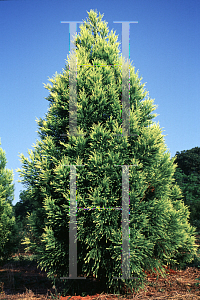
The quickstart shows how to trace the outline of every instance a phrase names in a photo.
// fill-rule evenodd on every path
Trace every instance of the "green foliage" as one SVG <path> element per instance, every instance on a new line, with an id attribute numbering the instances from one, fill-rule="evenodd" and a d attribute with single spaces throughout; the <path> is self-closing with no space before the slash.
<path id="1" fill-rule="evenodd" d="M 26 222 L 27 212 L 31 213 L 33 209 L 33 206 L 29 199 L 29 197 L 28 192 L 24 190 L 25 191 L 21 191 L 19 196 L 20 200 L 21 201 L 17 202 L 15 206 L 14 205 L 15 217 L 21 222 L 24 228 L 26 226 Z"/>
<path id="2" fill-rule="evenodd" d="M 196 147 L 189 150 L 185 150 L 180 152 L 176 152 L 176 156 L 175 163 L 177 163 L 179 168 L 183 171 L 184 174 L 188 176 L 189 175 L 193 172 L 200 174 L 200 147 Z"/>
<path id="3" fill-rule="evenodd" d="M 0 149 L 0 259 L 6 259 L 12 255 L 16 250 L 18 246 L 19 241 L 18 230 L 18 226 L 16 225 L 12 202 L 14 198 L 14 185 L 12 184 L 13 178 L 13 174 L 11 170 L 6 169 L 6 162 L 7 164 L 5 152 L 1 147 Z"/>
<path id="4" fill-rule="evenodd" d="M 49 277 L 69 277 L 69 271 L 70 168 L 65 165 L 84 165 L 76 168 L 77 182 L 76 198 L 78 208 L 91 208 L 90 210 L 77 209 L 77 239 L 78 277 L 82 274 L 95 275 L 109 291 L 121 290 L 125 284 L 137 290 L 143 287 L 146 276 L 144 271 L 155 269 L 165 275 L 164 265 L 183 267 L 186 263 L 192 261 L 197 250 L 195 243 L 195 229 L 188 223 L 189 211 L 183 202 L 180 188 L 173 177 L 176 167 L 167 150 L 160 127 L 152 121 L 156 116 L 153 112 L 156 108 L 145 89 L 134 67 L 130 65 L 130 132 L 135 136 L 121 136 L 121 106 L 122 84 L 121 67 L 128 66 L 123 58 L 119 56 L 117 38 L 112 31 L 108 36 L 108 29 L 100 14 L 98 18 L 96 13 L 90 10 L 88 22 L 80 26 L 81 32 L 76 38 L 76 52 L 71 54 L 71 60 L 77 59 L 77 132 L 85 135 L 61 137 L 61 134 L 69 133 L 69 63 L 62 74 L 55 76 L 46 87 L 51 94 L 46 98 L 51 104 L 44 120 L 38 120 L 40 138 L 34 146 L 34 151 L 29 151 L 30 161 L 21 153 L 22 170 L 20 170 L 21 182 L 25 184 L 33 209 L 28 217 L 29 235 L 24 240 L 27 249 L 37 254 L 39 265 L 48 272 Z M 114 276 L 121 277 L 121 252 L 122 240 L 121 233 L 122 211 L 109 209 L 122 206 L 122 168 L 114 165 L 135 165 L 129 168 L 130 206 L 130 262 L 131 276 L 139 278 L 135 280 L 114 280 Z M 71 283 L 66 280 L 63 284 L 67 287 Z"/>
<path id="5" fill-rule="evenodd" d="M 175 180 L 180 187 L 183 195 L 183 199 L 184 203 L 188 206 L 191 213 L 189 221 L 191 225 L 197 227 L 197 231 L 200 232 L 200 147 L 196 147 L 189 150 L 185 150 L 180 152 L 176 152 L 175 158 L 175 162 L 178 166 L 174 175 Z"/>
<path id="6" fill-rule="evenodd" d="M 19 228 L 19 235 L 22 242 L 29 234 L 29 231 L 27 221 L 28 216 L 33 210 L 33 205 L 30 201 L 28 191 L 23 190 L 25 191 L 21 191 L 19 196 L 20 200 L 21 201 L 17 202 L 13 208 L 14 209 L 15 217 L 17 223 Z M 24 252 L 24 245 L 21 243 L 20 243 L 18 251 L 20 252 L 18 253 Z"/>

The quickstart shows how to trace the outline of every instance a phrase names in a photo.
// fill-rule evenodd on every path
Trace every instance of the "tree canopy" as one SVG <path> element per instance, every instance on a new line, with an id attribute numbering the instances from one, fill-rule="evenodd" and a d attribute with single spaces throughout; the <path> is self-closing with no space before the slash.
<path id="1" fill-rule="evenodd" d="M 193 226 L 197 227 L 197 230 L 200 231 L 200 147 L 196 147 L 189 150 L 185 150 L 180 152 L 176 152 L 174 164 L 175 162 L 178 166 L 174 175 L 175 181 L 180 187 L 183 195 L 183 199 L 184 203 L 188 206 L 191 213 L 189 221 Z"/>

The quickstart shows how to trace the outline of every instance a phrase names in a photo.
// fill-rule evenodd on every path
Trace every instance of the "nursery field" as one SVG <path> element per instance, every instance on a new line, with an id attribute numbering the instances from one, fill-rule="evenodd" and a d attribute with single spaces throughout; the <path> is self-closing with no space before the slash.
<path id="1" fill-rule="evenodd" d="M 52 284 L 45 271 L 38 268 L 37 270 L 37 264 L 33 254 L 27 253 L 22 254 L 17 254 L 6 262 L 1 262 L 0 269 L 0 299 L 18 300 L 23 299 L 38 299 L 45 300 L 49 299 L 72 300 L 83 300 L 126 299 L 200 299 L 200 258 L 189 265 L 183 270 L 173 270 L 168 268 L 168 272 L 167 278 L 163 278 L 159 275 L 157 279 L 156 274 L 149 274 L 145 286 L 145 290 L 141 291 L 138 293 L 133 292 L 126 295 L 106 294 L 98 281 L 94 278 L 89 278 L 85 284 L 84 282 L 84 294 L 72 296 L 68 295 L 62 297 L 61 291 L 57 290 L 56 287 L 52 287 Z M 200 244 L 200 235 L 197 235 L 197 243 Z M 198 251 L 198 257 L 200 257 L 200 251 Z"/>

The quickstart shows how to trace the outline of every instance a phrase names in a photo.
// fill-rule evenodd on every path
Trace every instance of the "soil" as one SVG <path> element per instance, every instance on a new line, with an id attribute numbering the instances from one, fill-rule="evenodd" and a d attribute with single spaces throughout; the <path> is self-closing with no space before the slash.
<path id="1" fill-rule="evenodd" d="M 111 294 L 105 294 L 101 284 L 94 278 L 87 279 L 88 285 L 95 290 L 94 295 L 85 295 L 84 297 L 79 295 L 73 296 L 67 295 L 69 296 L 61 297 L 55 295 L 62 292 L 60 291 L 56 291 L 52 286 L 51 280 L 47 278 L 47 274 L 39 268 L 37 270 L 37 265 L 36 261 L 32 261 L 26 260 L 17 262 L 13 260 L 0 266 L 0 300 L 18 300 L 25 299 L 23 300 L 38 299 L 45 300 L 49 299 L 72 300 L 92 300 L 131 299 L 196 299 L 200 299 L 200 266 L 189 266 L 184 270 L 174 270 L 167 268 L 168 274 L 167 278 L 162 278 L 159 274 L 158 279 L 156 274 L 148 274 L 148 280 L 144 290 L 139 291 L 137 294 L 134 292 L 127 296 L 122 296 Z M 200 244 L 200 236 L 197 235 L 198 239 L 197 243 Z M 32 254 L 23 254 L 24 257 Z"/>

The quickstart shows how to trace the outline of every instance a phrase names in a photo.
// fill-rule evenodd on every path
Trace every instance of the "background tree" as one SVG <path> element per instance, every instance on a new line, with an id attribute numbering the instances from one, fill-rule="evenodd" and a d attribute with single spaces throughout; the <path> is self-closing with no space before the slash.
<path id="1" fill-rule="evenodd" d="M 166 148 L 159 124 L 155 124 L 151 120 L 157 115 L 152 113 L 156 108 L 144 87 L 133 66 L 127 64 L 119 54 L 117 38 L 112 31 L 109 35 L 107 27 L 101 16 L 91 10 L 87 22 L 80 26 L 81 30 L 75 41 L 78 49 L 72 54 L 62 73 L 49 80 L 53 85 L 47 84 L 46 87 L 51 93 L 46 99 L 51 103 L 45 118 L 38 121 L 40 139 L 34 146 L 34 151 L 29 151 L 30 161 L 21 154 L 22 170 L 19 170 L 22 183 L 26 184 L 33 210 L 28 219 L 29 223 L 30 237 L 25 239 L 26 249 L 34 251 L 38 258 L 38 264 L 48 272 L 48 276 L 69 277 L 69 271 L 70 169 L 67 165 L 85 165 L 76 169 L 77 179 L 77 207 L 82 208 L 77 210 L 77 243 L 78 275 L 94 275 L 111 291 L 130 283 L 129 287 L 144 287 L 145 271 L 155 269 L 165 275 L 164 265 L 168 264 L 182 266 L 193 259 L 196 253 L 195 238 L 195 229 L 188 224 L 189 212 L 182 200 L 181 191 L 177 184 L 173 185 L 173 176 L 176 167 L 170 159 L 170 153 L 165 153 Z M 130 200 L 130 262 L 131 276 L 139 278 L 135 280 L 114 280 L 114 276 L 121 277 L 121 254 L 122 238 L 121 234 L 122 210 L 111 210 L 111 207 L 122 207 L 122 168 L 114 165 L 133 165 L 129 170 Z M 85 135 L 61 137 L 61 134 L 69 134 L 69 75 L 71 76 L 69 64 L 77 59 L 77 132 Z M 121 136 L 122 121 L 121 116 L 122 81 L 121 69 L 130 66 L 130 133 L 135 136 Z M 65 280 L 63 284 L 66 287 L 73 282 Z M 81 284 L 81 280 L 74 280 L 75 285 Z M 128 70 L 124 76 L 129 79 Z"/>
<path id="2" fill-rule="evenodd" d="M 25 190 L 21 191 L 20 192 L 20 196 L 19 194 L 20 201 L 16 203 L 14 207 L 15 215 L 16 219 L 25 227 L 26 223 L 27 212 L 31 213 L 33 209 L 33 206 L 28 197 L 28 192 Z"/>
<path id="3" fill-rule="evenodd" d="M 189 150 L 185 150 L 180 152 L 176 152 L 174 164 L 175 162 L 178 166 L 174 174 L 175 180 L 182 190 L 184 204 L 188 206 L 191 213 L 189 221 L 193 226 L 197 227 L 198 233 L 200 230 L 200 147 L 196 147 Z"/>
<path id="4" fill-rule="evenodd" d="M 15 218 L 19 228 L 19 235 L 21 238 L 22 241 L 29 233 L 28 228 L 28 223 L 27 225 L 28 220 L 28 216 L 33 210 L 33 205 L 30 201 L 28 193 L 28 191 L 24 190 L 22 191 L 21 191 L 19 196 L 20 200 L 21 201 L 17 202 L 13 208 L 15 216 Z M 21 253 L 24 252 L 24 245 L 20 243 L 18 251 Z"/>
<path id="5" fill-rule="evenodd" d="M 16 225 L 12 202 L 14 199 L 14 185 L 12 184 L 13 180 L 13 172 L 6 168 L 6 162 L 7 164 L 5 152 L 0 146 L 0 258 L 5 260 L 15 253 L 18 247 L 19 241 L 18 230 L 18 226 Z M 0 144 L 1 146 L 1 141 Z"/>

